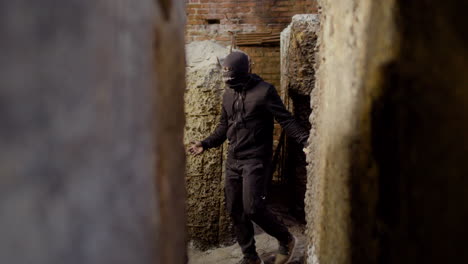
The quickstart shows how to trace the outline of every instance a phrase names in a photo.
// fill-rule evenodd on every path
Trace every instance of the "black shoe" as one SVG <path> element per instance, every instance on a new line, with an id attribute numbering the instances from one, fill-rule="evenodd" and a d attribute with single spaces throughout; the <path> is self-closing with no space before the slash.
<path id="1" fill-rule="evenodd" d="M 288 263 L 291 259 L 294 253 L 294 249 L 295 249 L 297 243 L 297 239 L 293 234 L 289 242 L 285 245 L 280 245 L 278 252 L 275 259 L 275 264 L 283 264 Z"/>

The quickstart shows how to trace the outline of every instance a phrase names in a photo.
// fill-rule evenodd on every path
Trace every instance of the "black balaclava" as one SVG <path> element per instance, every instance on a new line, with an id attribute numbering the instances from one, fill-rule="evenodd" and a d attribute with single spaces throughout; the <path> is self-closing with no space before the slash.
<path id="1" fill-rule="evenodd" d="M 250 64 L 248 56 L 242 52 L 231 52 L 225 59 L 223 63 L 223 80 L 229 87 L 235 91 L 234 96 L 232 107 L 232 111 L 233 115 L 230 117 L 234 120 L 239 120 L 241 124 L 245 125 L 245 121 L 244 117 L 245 113 L 245 106 L 246 88 L 251 78 L 249 71 Z"/>
<path id="2" fill-rule="evenodd" d="M 223 70 L 223 81 L 231 88 L 237 90 L 242 90 L 248 82 L 250 78 L 249 69 L 250 65 L 249 64 L 249 58 L 245 53 L 236 51 L 231 53 L 227 56 L 223 62 L 223 68 L 227 68 L 227 70 Z"/>

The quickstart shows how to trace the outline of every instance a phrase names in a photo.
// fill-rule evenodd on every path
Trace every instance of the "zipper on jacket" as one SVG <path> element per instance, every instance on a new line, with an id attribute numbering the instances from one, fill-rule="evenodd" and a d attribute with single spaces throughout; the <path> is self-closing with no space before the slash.
<path id="1" fill-rule="evenodd" d="M 239 100 L 237 100 L 236 103 L 235 107 L 236 113 L 234 125 L 234 128 L 236 140 L 235 145 L 234 143 L 233 153 L 236 159 L 237 159 L 236 150 L 238 143 L 239 139 L 238 138 L 238 132 L 237 128 L 239 112 Z"/>

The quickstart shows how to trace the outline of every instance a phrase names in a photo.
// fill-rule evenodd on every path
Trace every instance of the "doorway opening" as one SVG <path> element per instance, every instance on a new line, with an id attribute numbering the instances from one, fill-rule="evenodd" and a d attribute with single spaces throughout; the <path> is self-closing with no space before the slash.
<path id="1" fill-rule="evenodd" d="M 294 50 L 283 54 L 283 31 L 289 24 L 292 18 L 271 25 L 271 17 L 261 13 L 248 14 L 240 12 L 234 15 L 222 15 L 209 14 L 198 16 L 199 12 L 210 12 L 195 4 L 188 4 L 188 23 L 186 28 L 187 84 L 185 99 L 186 122 L 184 142 L 188 148 L 192 140 L 201 141 L 210 135 L 218 125 L 221 115 L 221 104 L 225 87 L 222 80 L 219 62 L 231 52 L 233 46 L 249 55 L 252 63 L 252 73 L 256 74 L 275 87 L 284 104 L 301 126 L 308 132 L 311 127 L 308 117 L 311 113 L 310 94 L 314 82 L 313 71 L 315 40 L 315 32 L 304 30 L 310 23 L 301 20 L 297 29 L 306 35 L 312 34 L 311 38 L 305 38 L 309 43 L 299 43 L 304 39 L 297 36 L 293 30 L 286 36 L 289 48 Z M 189 264 L 236 263 L 242 256 L 239 246 L 235 242 L 233 226 L 226 210 L 224 191 L 224 173 L 227 157 L 228 141 L 220 146 L 209 150 L 198 156 L 188 156 L 186 173 L 187 203 L 187 225 L 189 242 Z M 266 204 L 300 241 L 300 250 L 293 263 L 301 263 L 305 257 L 306 240 L 304 235 L 305 227 L 304 199 L 307 180 L 306 158 L 301 145 L 283 133 L 279 124 L 275 124 L 273 139 L 273 163 L 275 171 L 270 180 Z M 276 239 L 264 234 L 261 228 L 256 227 L 257 251 L 267 263 L 271 262 L 278 248 Z M 283 60 L 292 62 L 287 64 L 292 68 L 284 68 Z M 206 19 L 220 19 L 215 23 L 208 23 Z M 298 13 L 308 13 L 304 10 L 297 10 Z M 288 83 L 283 83 L 283 79 L 288 79 Z"/>

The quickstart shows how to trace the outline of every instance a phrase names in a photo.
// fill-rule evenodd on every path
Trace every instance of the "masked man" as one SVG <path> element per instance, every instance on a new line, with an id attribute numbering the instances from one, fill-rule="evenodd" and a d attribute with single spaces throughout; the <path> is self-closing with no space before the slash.
<path id="1" fill-rule="evenodd" d="M 275 264 L 287 263 L 291 259 L 297 240 L 280 221 L 266 208 L 266 187 L 268 183 L 273 149 L 273 119 L 276 119 L 289 136 L 306 146 L 308 135 L 285 108 L 274 86 L 264 81 L 257 75 L 248 73 L 250 65 L 248 56 L 241 52 L 232 52 L 225 59 L 222 65 L 223 69 L 223 79 L 229 88 L 224 92 L 221 119 L 214 132 L 202 142 L 193 142 L 188 152 L 197 155 L 208 149 L 218 147 L 227 139 L 229 140 L 228 157 L 226 164 L 225 191 L 227 208 L 233 222 L 237 239 L 245 258 L 239 263 L 246 264 L 258 264 L 263 263 L 256 251 L 252 221 L 259 225 L 265 232 L 279 240 L 279 250 L 275 260 Z"/>

